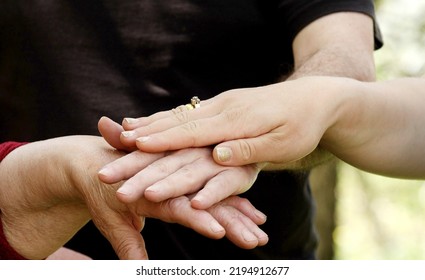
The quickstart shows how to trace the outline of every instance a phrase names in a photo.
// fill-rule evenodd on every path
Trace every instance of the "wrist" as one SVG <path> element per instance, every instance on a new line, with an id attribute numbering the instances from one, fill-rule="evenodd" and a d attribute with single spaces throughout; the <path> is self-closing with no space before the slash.
<path id="1" fill-rule="evenodd" d="M 24 257 L 30 259 L 44 259 L 65 243 L 88 221 L 90 217 L 79 195 L 71 185 L 68 169 L 69 160 L 60 139 L 53 139 L 31 143 L 13 151 L 1 162 L 0 175 L 1 180 L 0 187 L 1 195 L 0 204 L 5 236 L 11 247 Z"/>
<path id="2" fill-rule="evenodd" d="M 79 199 L 87 204 L 87 199 L 94 199 L 97 197 L 92 197 L 97 190 L 107 192 L 108 189 L 112 188 L 114 189 L 113 193 L 115 197 L 115 190 L 118 186 L 105 184 L 99 180 L 99 170 L 106 165 L 122 156 L 124 153 L 116 150 L 107 144 L 103 139 L 104 138 L 89 136 L 76 136 L 78 137 L 82 137 L 81 140 L 86 144 L 78 147 L 78 153 L 73 155 L 72 160 L 69 161 L 68 174 L 74 190 L 78 195 Z"/>
<path id="3" fill-rule="evenodd" d="M 362 101 L 362 91 L 363 82 L 352 79 L 344 78 L 337 78 L 328 83 L 330 95 L 333 104 L 332 108 L 333 112 L 332 116 L 327 124 L 327 126 L 319 145 L 333 153 L 337 153 L 341 150 L 348 148 L 353 139 L 357 136 L 356 128 L 361 121 L 363 108 Z"/>

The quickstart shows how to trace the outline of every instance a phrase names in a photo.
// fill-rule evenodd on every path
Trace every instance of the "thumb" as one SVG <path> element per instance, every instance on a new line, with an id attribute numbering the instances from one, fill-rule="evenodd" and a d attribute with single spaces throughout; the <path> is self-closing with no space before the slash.
<path id="1" fill-rule="evenodd" d="M 271 137 L 268 133 L 254 138 L 241 139 L 224 142 L 217 145 L 213 151 L 213 157 L 217 164 L 228 166 L 240 166 L 254 163 L 267 162 L 272 162 L 284 159 L 291 160 L 284 155 L 290 156 L 288 152 L 284 150 L 284 145 L 283 140 L 279 141 L 275 136 Z"/>
<path id="2" fill-rule="evenodd" d="M 111 244 L 119 259 L 132 260 L 148 259 L 148 255 L 145 246 L 144 240 L 140 232 L 143 227 L 144 221 L 132 223 L 127 220 L 129 218 L 124 218 L 119 214 L 111 212 L 107 219 L 92 219 L 101 232 Z M 134 225 L 136 223 L 140 224 L 138 226 Z"/>
<path id="3" fill-rule="evenodd" d="M 113 147 L 119 150 L 130 152 L 134 150 L 136 149 L 133 147 L 129 147 L 120 142 L 120 136 L 121 134 L 124 130 L 121 125 L 115 122 L 109 118 L 104 116 L 98 120 L 98 129 L 103 138 Z"/>

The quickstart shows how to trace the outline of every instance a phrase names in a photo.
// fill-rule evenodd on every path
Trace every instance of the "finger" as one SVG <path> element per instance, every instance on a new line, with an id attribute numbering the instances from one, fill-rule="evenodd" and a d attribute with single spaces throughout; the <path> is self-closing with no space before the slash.
<path id="1" fill-rule="evenodd" d="M 236 195 L 247 191 L 252 186 L 256 179 L 259 171 L 260 170 L 253 165 L 240 167 L 235 167 L 224 170 L 215 176 L 206 183 L 205 187 L 200 190 L 191 201 L 192 207 L 199 209 L 206 209 L 210 207 L 214 204 L 232 195 Z"/>
<path id="2" fill-rule="evenodd" d="M 137 150 L 118 159 L 104 166 L 98 173 L 100 180 L 106 183 L 111 184 L 119 182 L 122 180 L 125 180 L 135 175 L 136 173 L 145 168 L 150 164 L 160 158 L 163 157 L 163 153 L 150 154 L 142 152 Z"/>
<path id="3" fill-rule="evenodd" d="M 141 125 L 142 121 L 138 121 L 138 126 L 133 125 L 133 127 L 129 126 L 128 124 L 125 126 L 126 130 L 122 132 L 120 137 L 121 141 L 127 145 L 136 145 L 136 140 L 141 137 L 160 132 L 164 131 L 177 126 L 183 125 L 189 122 L 193 119 L 203 118 L 205 117 L 204 112 L 206 111 L 203 107 L 203 110 L 181 110 L 177 109 L 186 106 L 182 106 L 175 109 L 171 110 L 172 114 L 168 117 L 161 118 L 149 124 Z M 126 129 L 131 127 L 133 129 Z"/>
<path id="4" fill-rule="evenodd" d="M 160 219 L 166 222 L 178 223 L 189 228 L 190 228 L 203 235 L 210 238 L 217 239 L 224 237 L 225 233 L 225 230 L 207 211 L 194 209 L 190 205 L 189 197 L 184 196 L 167 200 L 161 203 L 156 203 L 148 201 L 145 201 L 141 213 L 149 217 Z"/>
<path id="5" fill-rule="evenodd" d="M 245 226 L 247 231 L 251 232 L 257 239 L 257 243 L 256 246 L 263 246 L 268 243 L 268 235 L 255 223 L 250 219 L 244 215 L 240 215 L 239 218 L 240 222 Z M 226 234 L 226 237 L 230 240 L 235 240 L 233 239 L 238 238 L 240 237 L 236 236 L 237 231 L 228 230 L 228 234 Z"/>
<path id="6" fill-rule="evenodd" d="M 237 166 L 262 162 L 277 162 L 281 164 L 293 162 L 311 153 L 318 145 L 314 143 L 306 145 L 304 137 L 297 137 L 297 135 L 290 135 L 286 136 L 285 133 L 276 132 L 272 132 L 253 138 L 234 140 L 221 143 L 216 146 L 213 151 L 214 160 L 219 164 L 229 166 Z"/>
<path id="7" fill-rule="evenodd" d="M 136 143 L 136 139 L 142 136 L 157 132 L 159 132 L 178 125 L 183 124 L 187 122 L 192 118 L 200 118 L 204 116 L 207 111 L 203 108 L 205 110 L 198 110 L 195 112 L 190 111 L 187 106 L 182 105 L 168 111 L 159 112 L 153 115 L 148 117 L 134 118 L 124 118 L 122 125 L 124 131 L 122 131 L 120 137 L 120 141 L 125 145 L 130 147 L 134 147 Z"/>
<path id="8" fill-rule="evenodd" d="M 208 209 L 208 211 L 219 223 L 223 225 L 226 230 L 226 237 L 236 245 L 242 248 L 251 249 L 256 247 L 261 244 L 265 244 L 268 240 L 267 234 L 266 234 L 253 222 L 239 211 L 233 207 L 227 206 L 225 202 L 222 202 Z"/>
<path id="9" fill-rule="evenodd" d="M 136 139 L 136 144 L 139 149 L 148 152 L 156 152 L 160 151 L 181 149 L 185 147 L 198 147 L 211 145 L 235 139 L 241 139 L 249 137 L 254 137 L 268 132 L 275 128 L 270 126 L 275 125 L 275 121 L 271 121 L 268 127 L 257 117 L 258 113 L 249 112 L 245 106 L 235 106 L 224 110 L 217 107 L 220 103 L 210 105 L 208 108 L 201 108 L 185 112 L 179 115 L 184 121 L 177 121 L 172 118 L 165 119 L 155 122 L 150 125 L 137 129 L 136 134 L 143 136 Z M 198 117 L 197 114 L 201 114 L 202 110 L 206 110 L 206 113 Z"/>
<path id="10" fill-rule="evenodd" d="M 171 198 L 193 193 L 204 187 L 205 183 L 225 168 L 216 164 L 212 159 L 207 149 L 208 154 L 207 154 L 202 158 L 197 159 L 193 162 L 183 166 L 168 176 L 148 187 L 144 194 L 146 198 L 154 202 L 159 202 Z"/>
<path id="11" fill-rule="evenodd" d="M 158 112 L 147 117 L 133 118 L 128 117 L 123 119 L 122 125 L 125 130 L 133 130 L 140 127 L 149 125 L 159 120 L 163 119 L 172 118 L 176 116 L 174 115 L 190 110 L 184 104 L 173 109 L 165 111 Z M 212 103 L 212 99 L 206 100 L 201 100 L 201 108 L 205 108 L 208 105 Z M 196 113 L 194 112 L 190 112 L 189 115 Z M 178 120 L 183 118 L 177 117 Z M 196 114 L 199 113 L 198 110 L 197 110 Z"/>
<path id="12" fill-rule="evenodd" d="M 135 260 L 140 259 L 148 259 L 147 253 L 144 240 L 140 232 L 143 227 L 144 221 L 127 213 L 120 214 L 112 211 L 108 211 L 108 214 L 103 213 L 99 215 L 95 213 L 92 214 L 93 220 L 97 227 L 105 237 L 109 241 L 117 255 L 121 259 L 131 259 Z"/>
<path id="13" fill-rule="evenodd" d="M 228 205 L 233 207 L 238 210 L 250 219 L 257 225 L 261 225 L 265 223 L 267 219 L 267 216 L 263 213 L 254 207 L 248 199 L 239 197 L 240 196 L 232 196 L 222 201 L 225 202 L 227 206 Z"/>
<path id="14" fill-rule="evenodd" d="M 101 134 L 108 143 L 113 147 L 119 150 L 130 151 L 135 149 L 133 148 L 135 147 L 131 148 L 122 144 L 120 140 L 121 132 L 123 132 L 123 128 L 120 125 L 109 118 L 104 116 L 105 117 L 101 117 L 98 123 L 98 129 Z"/>
<path id="15" fill-rule="evenodd" d="M 123 121 L 123 128 L 126 130 L 121 133 L 120 140 L 128 146 L 135 146 L 137 138 L 145 136 L 153 133 L 160 132 L 179 125 L 184 124 L 193 119 L 205 118 L 213 113 L 210 112 L 212 108 L 198 108 L 195 110 L 189 110 L 187 106 L 182 105 L 171 110 L 157 113 L 148 117 L 133 119 L 135 118 L 125 118 Z"/>
<path id="16" fill-rule="evenodd" d="M 175 196 L 173 194 L 178 187 L 173 185 L 173 181 L 168 180 L 167 178 L 180 169 L 188 163 L 190 164 L 198 159 L 206 156 L 210 158 L 210 149 L 197 149 L 195 150 L 182 150 L 171 154 L 165 157 L 160 158 L 150 164 L 145 168 L 129 179 L 117 190 L 121 201 L 125 201 L 126 203 L 133 202 L 140 198 L 147 193 L 144 191 L 149 187 L 153 185 L 159 186 L 160 188 L 161 182 L 168 182 L 169 187 L 165 190 L 159 190 L 159 193 L 168 198 Z M 154 187 L 150 197 L 156 197 L 156 192 Z M 219 168 L 223 168 L 214 163 L 211 158 L 210 164 L 211 163 Z M 178 192 L 182 195 L 187 193 L 185 190 Z M 184 189 L 187 186 L 183 185 Z M 164 200 L 163 198 L 158 201 Z M 199 174 L 203 174 L 201 171 Z"/>
<path id="17" fill-rule="evenodd" d="M 168 118 L 173 117 L 175 113 L 176 114 L 186 110 L 187 111 L 188 111 L 187 107 L 183 105 L 182 106 L 178 106 L 177 108 L 171 110 L 158 112 L 154 114 L 147 117 L 133 118 L 131 118 L 127 117 L 123 119 L 122 125 L 124 129 L 124 130 L 129 131 L 134 130 L 140 127 L 147 126 L 159 120 Z"/>
<path id="18" fill-rule="evenodd" d="M 246 121 L 245 117 L 241 116 L 240 112 L 227 112 L 214 116 L 188 121 L 180 125 L 172 126 L 175 124 L 158 124 L 163 127 L 170 126 L 170 128 L 164 130 L 154 127 L 157 123 L 152 124 L 150 127 L 144 127 L 137 130 L 137 135 L 143 136 L 136 139 L 136 144 L 139 149 L 148 152 L 155 152 L 169 150 L 176 150 L 188 147 L 199 147 L 206 146 L 234 139 L 245 138 L 245 135 L 257 136 L 259 134 L 267 132 L 257 123 Z M 165 120 L 162 122 L 169 122 L 169 120 Z"/>

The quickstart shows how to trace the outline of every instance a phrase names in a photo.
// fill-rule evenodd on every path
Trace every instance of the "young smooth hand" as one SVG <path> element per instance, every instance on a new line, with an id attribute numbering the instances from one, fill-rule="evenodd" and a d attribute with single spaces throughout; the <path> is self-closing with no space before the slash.
<path id="1" fill-rule="evenodd" d="M 141 151 L 155 152 L 216 144 L 213 153 L 214 158 L 217 163 L 228 166 L 262 162 L 266 162 L 265 168 L 271 167 L 275 169 L 290 168 L 292 163 L 307 159 L 318 163 L 325 154 L 310 152 L 323 149 L 355 167 L 371 172 L 387 176 L 424 179 L 424 168 L 423 141 L 424 137 L 423 120 L 425 79 L 412 77 L 379 82 L 362 82 L 347 78 L 318 76 L 300 78 L 295 80 L 262 87 L 229 91 L 201 103 L 199 108 L 188 110 L 189 106 L 181 106 L 176 109 L 137 119 L 127 118 L 122 122 L 125 131 L 121 133 L 121 142 L 128 147 L 137 146 Z M 312 159 L 312 154 L 319 157 L 319 161 Z"/>
<path id="2" fill-rule="evenodd" d="M 122 125 L 124 129 L 120 137 L 122 144 L 127 147 L 136 147 L 145 152 L 161 152 L 192 147 L 201 147 L 216 144 L 213 151 L 213 157 L 218 164 L 229 166 L 239 166 L 248 164 L 265 162 L 289 166 L 294 162 L 307 156 L 317 148 L 324 133 L 337 119 L 340 102 L 335 96 L 323 89 L 326 84 L 326 78 L 305 77 L 296 80 L 283 82 L 262 87 L 230 90 L 205 101 L 201 101 L 200 107 L 190 110 L 190 106 L 180 106 L 175 109 L 140 118 L 125 118 Z M 341 79 L 340 85 L 349 81 Z"/>

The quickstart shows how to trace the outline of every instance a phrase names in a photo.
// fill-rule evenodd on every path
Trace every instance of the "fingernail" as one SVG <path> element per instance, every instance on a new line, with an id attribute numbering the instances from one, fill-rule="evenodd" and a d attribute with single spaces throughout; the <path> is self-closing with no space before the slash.
<path id="1" fill-rule="evenodd" d="M 104 176 L 108 177 L 110 174 L 110 170 L 106 167 L 104 167 L 98 171 L 98 174 Z"/>
<path id="2" fill-rule="evenodd" d="M 254 215 L 263 221 L 266 221 L 267 220 L 267 216 L 265 214 L 258 210 L 255 210 L 254 213 Z"/>
<path id="3" fill-rule="evenodd" d="M 250 242 L 256 241 L 258 239 L 251 231 L 247 230 L 243 230 L 242 233 L 242 235 L 245 241 Z"/>
<path id="4" fill-rule="evenodd" d="M 162 188 L 159 184 L 154 184 L 156 185 L 153 185 L 149 187 L 145 190 L 145 192 L 147 191 L 156 193 L 157 192 Z"/>
<path id="5" fill-rule="evenodd" d="M 124 121 L 128 123 L 129 124 L 134 124 L 138 122 L 138 119 L 134 118 L 132 118 L 126 117 L 128 118 L 124 118 Z"/>
<path id="6" fill-rule="evenodd" d="M 132 188 L 130 188 L 122 187 L 118 189 L 117 192 L 121 194 L 129 196 L 130 195 L 133 193 Z"/>
<path id="7" fill-rule="evenodd" d="M 258 237 L 259 240 L 266 240 L 264 241 L 268 240 L 268 236 L 265 232 L 261 232 Z"/>
<path id="8" fill-rule="evenodd" d="M 226 147 L 217 147 L 216 150 L 218 159 L 222 162 L 226 162 L 230 160 L 232 156 L 232 150 L 230 148 Z"/>
<path id="9" fill-rule="evenodd" d="M 197 195 L 190 200 L 190 201 L 192 208 L 202 210 L 209 207 L 205 207 L 205 203 L 201 200 L 203 200 L 203 197 L 200 201 L 200 199 L 198 199 L 198 195 Z"/>
<path id="10" fill-rule="evenodd" d="M 216 233 L 224 231 L 224 229 L 218 222 L 214 221 L 213 220 L 210 224 L 210 227 L 212 231 Z"/>
<path id="11" fill-rule="evenodd" d="M 131 136 L 135 135 L 135 131 L 124 131 L 120 133 L 122 134 L 122 135 L 127 138 L 129 137 L 133 137 Z"/>
<path id="12" fill-rule="evenodd" d="M 145 136 L 143 137 L 137 138 L 136 141 L 142 143 L 146 142 L 151 138 L 149 136 Z"/>

